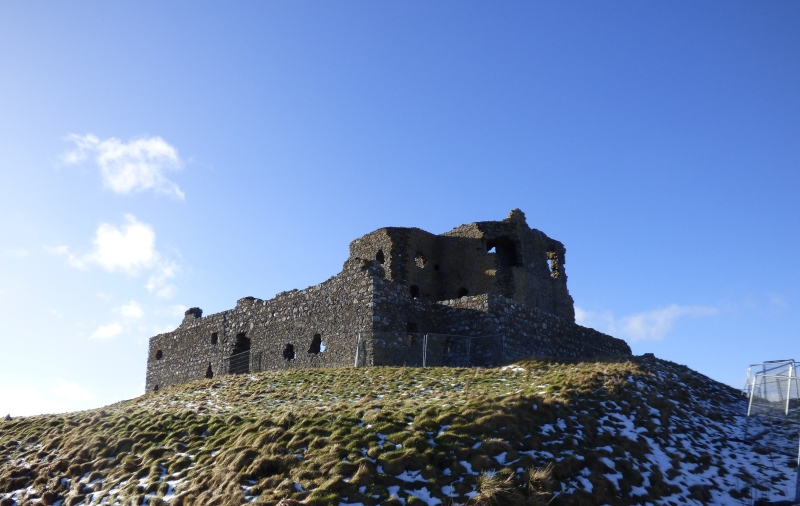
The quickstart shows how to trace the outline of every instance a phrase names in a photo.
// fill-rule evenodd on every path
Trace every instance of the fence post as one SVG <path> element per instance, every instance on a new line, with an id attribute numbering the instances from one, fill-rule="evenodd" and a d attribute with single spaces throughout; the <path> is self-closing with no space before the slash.
<path id="1" fill-rule="evenodd" d="M 423 337 L 423 368 L 426 367 L 427 349 L 428 339 L 428 335 L 426 332 Z"/>
<path id="2" fill-rule="evenodd" d="M 359 355 L 361 344 L 361 334 L 362 333 L 358 332 L 357 337 L 357 343 L 355 357 L 355 362 L 354 367 L 358 367 L 359 365 Z"/>
<path id="3" fill-rule="evenodd" d="M 789 414 L 789 407 L 791 396 L 791 383 L 792 383 L 791 379 L 794 375 L 794 363 L 791 363 L 789 370 L 789 377 L 787 383 L 787 396 L 785 413 L 787 417 Z"/>

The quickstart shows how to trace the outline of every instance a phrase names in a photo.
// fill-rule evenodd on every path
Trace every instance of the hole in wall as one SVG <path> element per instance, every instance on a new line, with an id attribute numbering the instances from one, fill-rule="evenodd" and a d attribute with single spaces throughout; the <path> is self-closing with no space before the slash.
<path id="1" fill-rule="evenodd" d="M 458 298 L 464 297 L 469 295 L 469 290 L 466 288 L 463 287 L 459 289 L 458 294 Z"/>
<path id="2" fill-rule="evenodd" d="M 418 298 L 419 296 L 419 287 L 416 285 L 411 285 L 409 288 L 410 294 L 412 298 Z"/>
<path id="3" fill-rule="evenodd" d="M 423 253 L 421 252 L 417 252 L 415 256 L 415 263 L 418 268 L 424 268 L 427 263 L 427 261 Z"/>
<path id="4" fill-rule="evenodd" d="M 209 379 L 214 377 L 212 376 L 214 376 L 211 364 L 209 363 L 208 367 L 205 374 L 205 377 Z"/>
<path id="5" fill-rule="evenodd" d="M 246 335 L 246 333 L 238 333 L 236 337 L 232 351 L 232 355 L 249 351 L 251 346 L 251 341 Z"/>
<path id="6" fill-rule="evenodd" d="M 445 353 L 451 353 L 453 343 L 452 338 L 448 337 L 445 342 Z"/>
<path id="7" fill-rule="evenodd" d="M 516 267 L 520 266 L 516 243 L 511 237 L 505 236 L 501 236 L 496 238 L 491 239 L 486 242 L 486 249 L 488 253 L 494 250 L 496 255 L 496 261 L 499 267 Z"/>
<path id="8" fill-rule="evenodd" d="M 375 260 L 381 264 L 384 264 L 385 260 L 385 257 L 382 249 L 379 249 L 376 254 L 375 256 Z"/>
<path id="9" fill-rule="evenodd" d="M 308 350 L 308 354 L 317 354 L 321 353 L 322 349 L 322 342 L 320 334 L 314 334 L 311 344 Z"/>
<path id="10" fill-rule="evenodd" d="M 496 248 L 497 247 L 493 246 L 489 248 L 488 247 L 487 253 L 490 254 L 495 254 L 496 252 Z"/>
<path id="11" fill-rule="evenodd" d="M 283 357 L 285 360 L 290 361 L 295 359 L 295 352 L 293 344 L 289 343 L 287 343 L 283 351 Z"/>
<path id="12" fill-rule="evenodd" d="M 155 356 L 156 360 L 161 360 L 163 356 L 163 354 L 162 350 L 157 350 L 156 354 Z"/>
<path id="13" fill-rule="evenodd" d="M 559 278 L 560 270 L 560 264 L 558 254 L 553 250 L 548 250 L 546 254 L 551 277 L 555 279 Z"/>
<path id="14" fill-rule="evenodd" d="M 159 385 L 155 385 L 154 387 L 154 391 L 158 391 L 159 389 Z"/>
<path id="15" fill-rule="evenodd" d="M 213 332 L 211 335 L 211 345 L 217 345 L 218 341 L 218 332 Z"/>
<path id="16" fill-rule="evenodd" d="M 433 268 L 435 272 L 440 270 L 440 268 L 439 264 L 434 264 Z"/>

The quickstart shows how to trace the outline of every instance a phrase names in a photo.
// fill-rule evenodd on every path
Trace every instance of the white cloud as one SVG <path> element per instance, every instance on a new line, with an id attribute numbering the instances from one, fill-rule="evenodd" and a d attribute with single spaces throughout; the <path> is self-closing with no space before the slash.
<path id="1" fill-rule="evenodd" d="M 139 303 L 132 299 L 131 301 L 115 309 L 115 312 L 117 312 L 125 318 L 132 320 L 142 318 L 144 315 L 144 311 Z"/>
<path id="2" fill-rule="evenodd" d="M 179 268 L 175 262 L 169 261 L 164 261 L 159 264 L 157 271 L 150 276 L 146 285 L 147 290 L 158 297 L 165 298 L 170 298 L 175 295 L 176 287 L 167 281 L 174 278 Z"/>
<path id="3" fill-rule="evenodd" d="M 576 322 L 587 327 L 591 327 L 632 342 L 645 341 L 657 341 L 663 339 L 673 328 L 678 319 L 684 317 L 697 317 L 712 316 L 720 313 L 718 308 L 706 306 L 682 306 L 673 304 L 665 307 L 638 313 L 620 318 L 615 318 L 611 312 L 596 312 L 586 311 L 578 307 L 575 308 Z"/>
<path id="4" fill-rule="evenodd" d="M 14 416 L 28 416 L 46 413 L 59 413 L 91 408 L 97 401 L 95 393 L 81 386 L 77 383 L 62 379 L 52 379 L 49 384 L 38 388 L 30 385 L 18 386 L 0 386 L 0 416 L 7 414 Z"/>
<path id="5" fill-rule="evenodd" d="M 92 264 L 96 264 L 111 272 L 119 270 L 131 275 L 136 275 L 139 271 L 152 268 L 156 265 L 159 259 L 159 254 L 155 248 L 155 233 L 150 225 L 138 221 L 133 215 L 127 214 L 123 225 L 119 227 L 108 223 L 103 223 L 99 226 L 93 239 L 94 249 L 91 253 L 80 255 L 73 254 L 68 247 L 63 245 L 47 249 L 50 253 L 66 257 L 69 265 L 75 268 L 86 269 Z"/>
<path id="6" fill-rule="evenodd" d="M 90 338 L 95 339 L 109 339 L 118 336 L 122 331 L 122 326 L 118 323 L 112 323 L 107 325 L 102 325 L 95 330 L 90 336 Z"/>
<path id="7" fill-rule="evenodd" d="M 45 248 L 49 253 L 65 257 L 68 265 L 74 268 L 86 270 L 94 264 L 110 272 L 120 271 L 134 277 L 144 271 L 152 271 L 145 286 L 149 292 L 159 297 L 168 298 L 174 295 L 177 288 L 168 281 L 175 277 L 180 267 L 175 261 L 165 258 L 156 248 L 156 234 L 150 225 L 139 221 L 132 214 L 126 214 L 124 223 L 120 226 L 104 223 L 99 226 L 93 240 L 94 250 L 82 255 L 73 253 L 67 245 Z"/>
<path id="8" fill-rule="evenodd" d="M 111 138 L 101 141 L 96 135 L 88 134 L 83 136 L 72 134 L 66 138 L 74 144 L 74 148 L 60 155 L 62 162 L 67 165 L 76 165 L 84 162 L 90 158 L 97 164 L 101 172 L 105 186 L 117 193 L 123 194 L 150 189 L 183 200 L 185 196 L 178 186 L 164 175 L 165 172 L 182 168 L 184 164 L 178 153 L 177 149 L 159 137 L 139 138 L 133 139 L 126 143 L 116 138 Z"/>

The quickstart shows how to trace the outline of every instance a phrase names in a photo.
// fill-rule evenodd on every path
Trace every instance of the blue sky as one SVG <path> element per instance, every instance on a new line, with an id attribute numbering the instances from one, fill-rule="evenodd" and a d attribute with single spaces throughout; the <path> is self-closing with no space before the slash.
<path id="1" fill-rule="evenodd" d="M 503 219 L 513 207 L 525 210 L 529 224 L 566 244 L 568 285 L 582 323 L 625 339 L 637 354 L 652 352 L 740 388 L 749 362 L 797 357 L 800 293 L 798 218 L 800 214 L 800 4 L 796 2 L 290 2 L 3 3 L 0 7 L 0 345 L 0 413 L 29 414 L 96 407 L 143 393 L 148 337 L 176 327 L 186 307 L 199 306 L 208 314 L 231 308 L 241 296 L 271 297 L 278 292 L 317 284 L 340 271 L 351 240 L 382 226 L 415 226 L 438 234 L 466 222 Z"/>

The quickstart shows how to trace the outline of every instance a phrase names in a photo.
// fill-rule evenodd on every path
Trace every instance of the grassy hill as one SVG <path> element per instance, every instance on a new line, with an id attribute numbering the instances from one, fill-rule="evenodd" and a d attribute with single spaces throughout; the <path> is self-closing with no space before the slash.
<path id="1" fill-rule="evenodd" d="M 222 377 L 177 386 L 95 410 L 0 421 L 0 505 L 146 504 L 150 505 L 309 504 L 503 505 L 510 504 L 751 504 L 756 498 L 784 499 L 793 497 L 795 474 L 791 464 L 797 436 L 781 426 L 751 424 L 750 433 L 761 436 L 757 444 L 743 442 L 745 403 L 738 392 L 684 367 L 650 357 L 578 362 L 527 360 L 495 369 L 439 368 L 355 368 L 286 371 Z M 773 449 L 762 443 L 768 440 L 778 443 Z M 786 456 L 775 453 L 785 445 Z"/>

